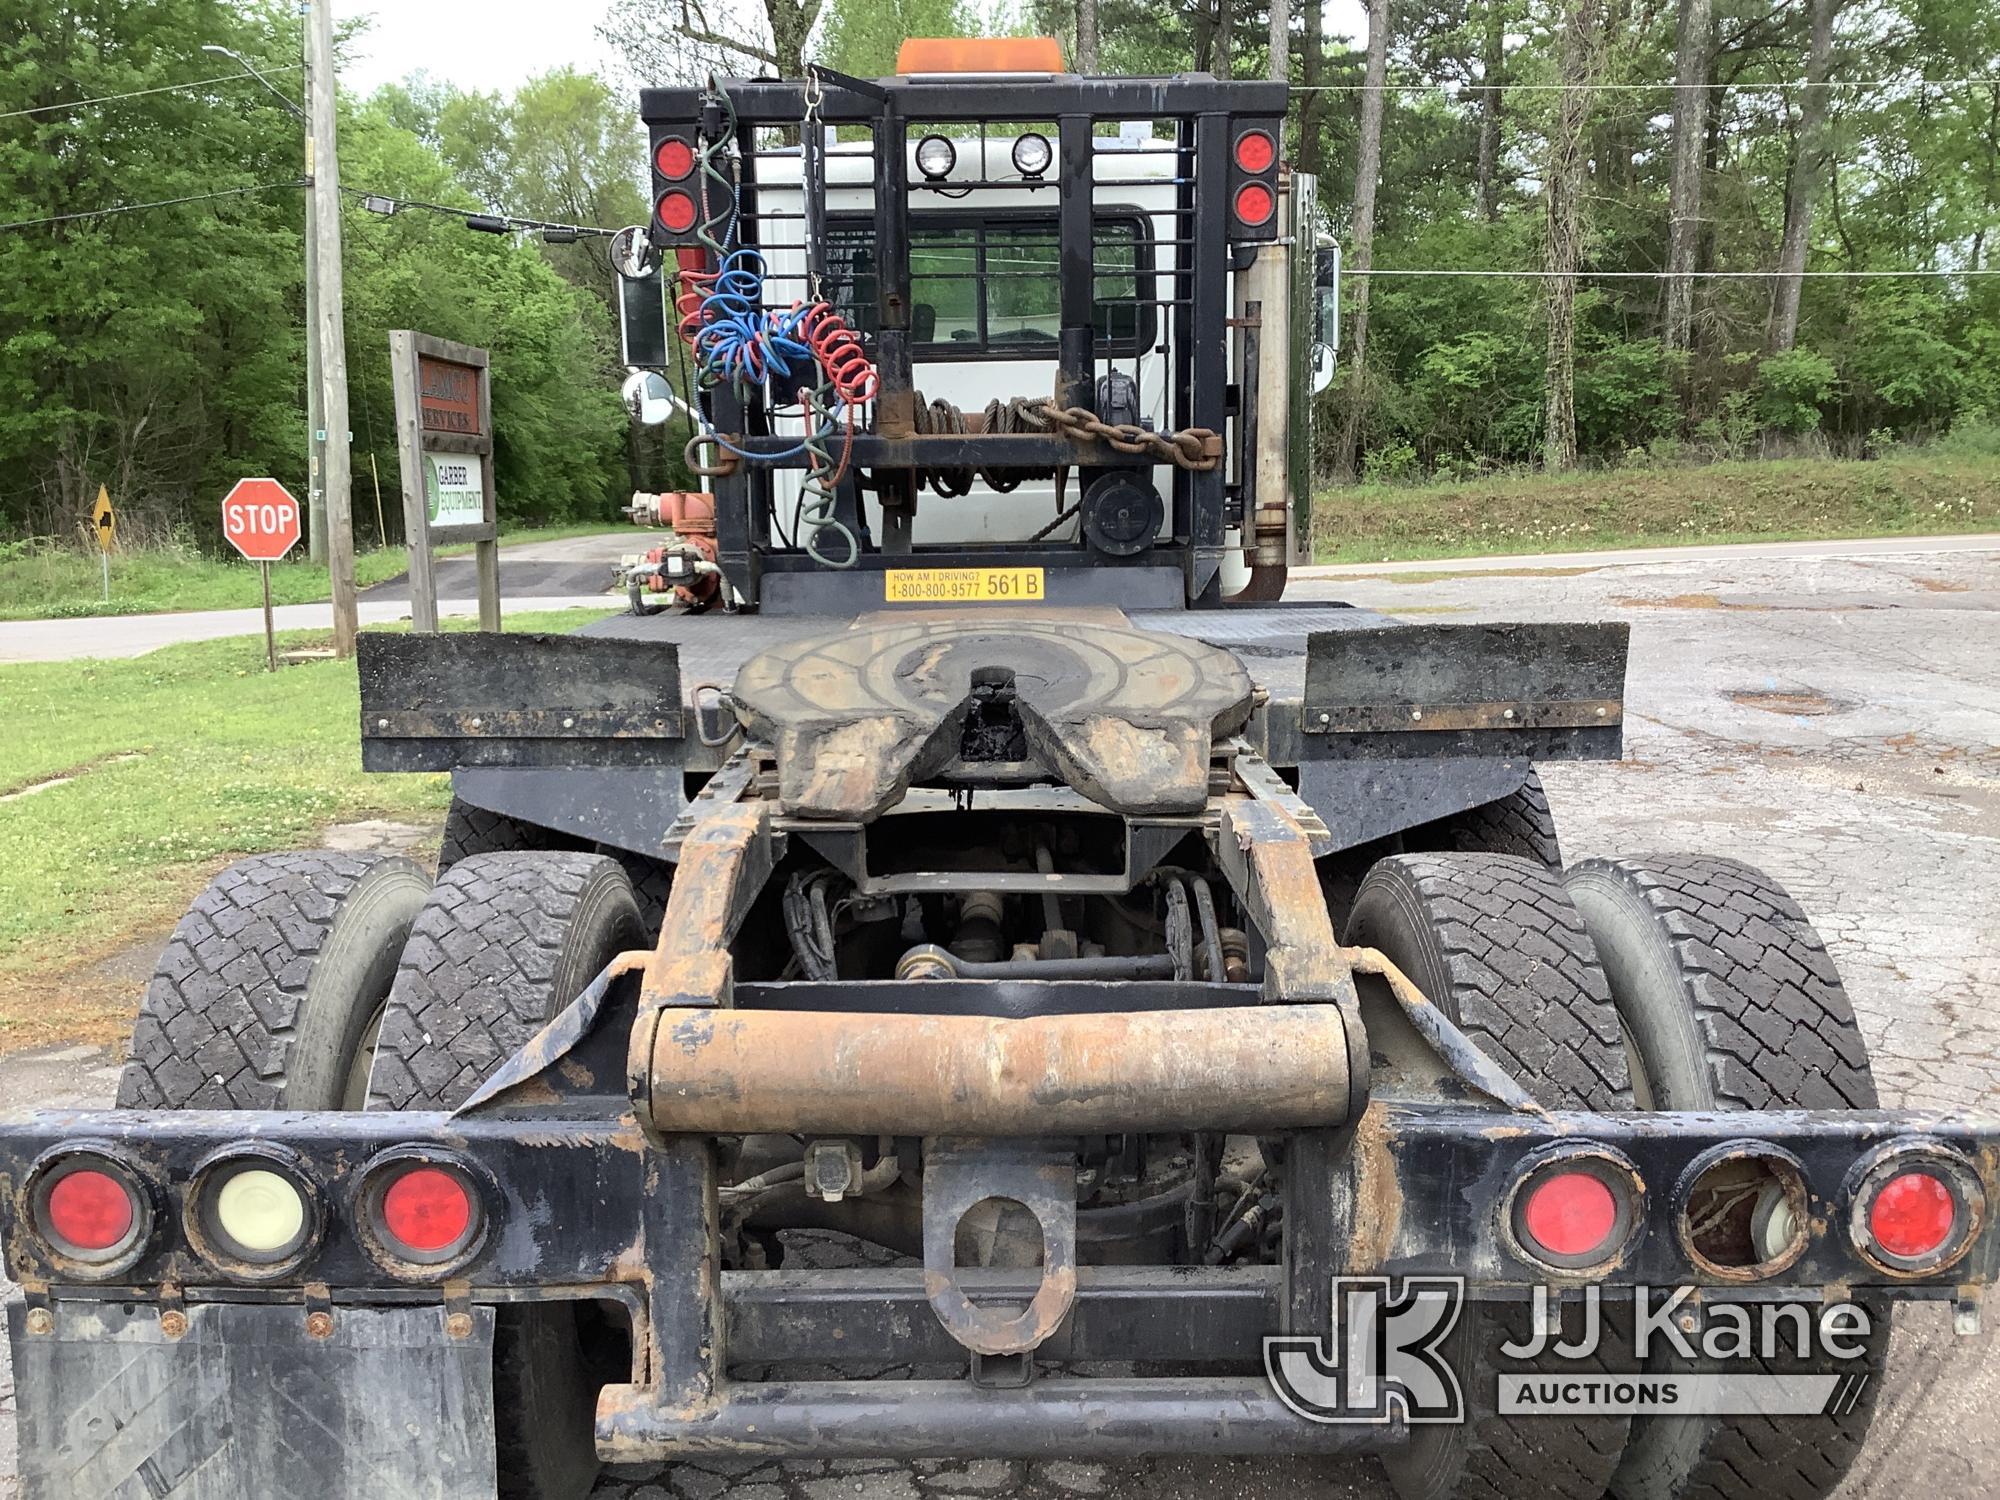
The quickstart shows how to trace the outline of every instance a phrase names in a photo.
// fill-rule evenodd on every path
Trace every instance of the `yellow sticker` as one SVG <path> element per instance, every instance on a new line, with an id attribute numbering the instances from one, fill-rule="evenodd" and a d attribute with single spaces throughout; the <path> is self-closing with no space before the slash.
<path id="1" fill-rule="evenodd" d="M 1039 603 L 1045 599 L 1045 577 L 1043 568 L 918 568 L 885 571 L 885 601 L 892 603 Z"/>

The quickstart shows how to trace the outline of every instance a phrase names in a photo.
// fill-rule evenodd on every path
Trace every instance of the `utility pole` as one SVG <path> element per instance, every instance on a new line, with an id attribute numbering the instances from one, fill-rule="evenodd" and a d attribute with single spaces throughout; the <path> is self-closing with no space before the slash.
<path id="1" fill-rule="evenodd" d="M 323 478 L 324 448 L 323 394 L 321 389 L 316 254 L 318 213 L 314 185 L 314 139 L 309 112 L 304 149 L 306 190 L 305 201 L 305 266 L 304 279 L 308 437 L 307 519 L 308 559 L 314 564 L 324 566 L 327 561 L 327 512 Z M 305 53 L 304 94 L 307 111 L 311 112 L 314 88 L 310 60 L 312 27 L 308 24 L 302 27 L 302 45 Z"/>
<path id="2" fill-rule="evenodd" d="M 343 659 L 353 654 L 357 625 L 351 505 L 349 422 L 341 252 L 341 207 L 335 133 L 337 91 L 330 0 L 307 0 L 307 72 L 311 104 L 311 194 L 315 209 L 310 249 L 315 265 L 317 303 L 314 316 L 320 359 L 321 415 L 326 438 L 320 473 L 324 489 L 326 548 L 332 598 L 335 653 Z"/>

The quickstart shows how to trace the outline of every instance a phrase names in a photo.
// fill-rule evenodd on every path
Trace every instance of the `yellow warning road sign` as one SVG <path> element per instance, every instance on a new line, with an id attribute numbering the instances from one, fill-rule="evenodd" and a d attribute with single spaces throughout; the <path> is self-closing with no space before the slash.
<path id="1" fill-rule="evenodd" d="M 116 519 L 114 510 L 109 499 L 107 487 L 101 485 L 98 497 L 92 513 L 92 521 L 100 549 L 107 554 L 111 550 L 115 539 Z"/>

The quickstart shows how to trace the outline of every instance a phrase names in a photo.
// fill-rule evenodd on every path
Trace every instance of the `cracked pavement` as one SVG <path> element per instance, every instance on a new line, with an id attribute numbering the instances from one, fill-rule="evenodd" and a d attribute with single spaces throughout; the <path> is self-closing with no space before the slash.
<path id="1" fill-rule="evenodd" d="M 1662 850 L 1725 854 L 1763 865 L 1791 890 L 1824 934 L 1856 1005 L 1885 1105 L 2000 1112 L 2000 790 L 2000 541 L 1993 550 L 1812 556 L 1747 554 L 1452 571 L 1454 564 L 1310 580 L 1287 597 L 1339 599 L 1421 619 L 1480 621 L 1624 618 L 1634 625 L 1624 762 L 1550 765 L 1542 772 L 1569 857 Z M 961 1461 L 792 1463 L 703 1461 L 608 1470 L 595 1495 L 623 1500 L 942 1500 L 974 1496 L 1189 1500 L 1280 1494 L 1330 1500 L 1389 1494 L 1373 1462 L 1178 1459 L 1135 1463 Z M 1968 1500 L 2000 1491 L 2000 1373 L 1991 1333 L 2000 1303 L 1988 1298 L 1985 1334 L 1956 1338 L 1942 1306 L 1903 1309 L 1886 1393 L 1867 1449 L 1840 1493 L 1847 1500 L 1921 1494 L 1929 1500 Z M 115 1076 L 107 1058 L 86 1048 L 0 1058 L 0 1095 L 10 1105 L 107 1102 Z M 0 1350 L 0 1498 L 12 1494 L 12 1389 Z M 851 1247 L 803 1235 L 796 1246 L 807 1263 L 853 1263 Z"/>

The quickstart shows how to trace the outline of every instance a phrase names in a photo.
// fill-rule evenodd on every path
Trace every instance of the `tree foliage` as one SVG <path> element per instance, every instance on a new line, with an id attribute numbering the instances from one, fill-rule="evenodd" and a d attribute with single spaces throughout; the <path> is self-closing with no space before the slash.
<path id="1" fill-rule="evenodd" d="M 70 535 L 102 483 L 120 504 L 128 535 L 179 529 L 213 546 L 221 494 L 242 474 L 270 474 L 305 493 L 302 142 L 298 122 L 252 79 L 174 88 L 236 71 L 200 49 L 206 42 L 236 48 L 297 97 L 298 15 L 290 6 L 199 0 L 15 0 L 26 22 L 0 61 L 0 224 L 80 216 L 0 231 L 0 530 Z M 365 540 L 374 532 L 373 476 L 380 475 L 391 538 L 401 511 L 386 333 L 408 326 L 493 350 L 497 488 L 503 515 L 543 518 L 612 514 L 628 481 L 624 423 L 607 354 L 613 348 L 604 293 L 579 271 L 572 285 L 542 246 L 468 232 L 457 218 L 408 209 L 383 219 L 348 201 L 344 258 L 357 528 Z M 472 152 L 469 130 L 447 136 L 419 86 L 342 104 L 342 174 L 348 189 L 476 209 L 500 193 L 537 185 L 532 215 L 592 222 L 636 219 L 638 144 L 617 169 L 603 132 L 616 118 L 596 82 L 558 73 L 490 106 L 505 128 L 484 155 Z M 111 215 L 98 210 L 252 188 L 249 192 Z M 596 131 L 598 151 L 578 153 L 575 173 L 553 169 L 557 156 Z M 140 97 L 72 107 L 73 102 L 147 90 Z"/>

